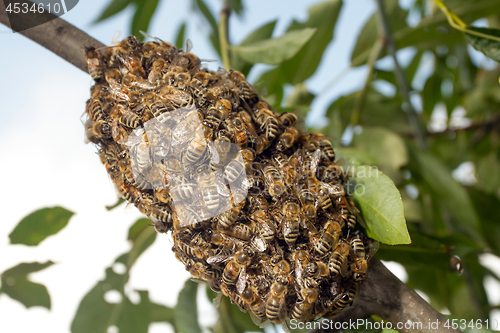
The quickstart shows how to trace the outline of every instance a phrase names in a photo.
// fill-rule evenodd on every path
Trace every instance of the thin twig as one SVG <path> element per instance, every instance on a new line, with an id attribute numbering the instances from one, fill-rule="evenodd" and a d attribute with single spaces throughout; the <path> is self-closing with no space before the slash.
<path id="1" fill-rule="evenodd" d="M 231 68 L 229 57 L 229 50 L 228 31 L 228 27 L 230 12 L 231 14 L 230 0 L 224 0 L 222 9 L 220 14 L 218 30 L 220 43 L 221 56 L 224 67 L 227 71 Z"/>
<path id="2" fill-rule="evenodd" d="M 105 47 L 106 46 L 67 22 L 46 11 L 42 13 L 35 13 L 29 12 L 25 14 L 15 16 L 19 20 L 11 23 L 14 26 L 26 26 L 27 23 L 35 27 L 19 32 L 23 35 L 51 51 L 83 71 L 88 72 L 87 65 L 84 56 L 84 47 L 89 46 L 93 46 L 97 48 Z M 0 1 L 0 22 L 10 28 L 11 24 L 5 8 L 4 1 Z M 33 3 L 26 0 L 19 0 L 18 3 L 26 3 L 31 6 Z"/>
<path id="3" fill-rule="evenodd" d="M 457 333 L 461 331 L 454 329 L 446 329 L 444 326 L 446 319 L 414 291 L 403 283 L 395 276 L 378 260 L 374 258 L 370 263 L 366 279 L 361 284 L 358 298 L 355 302 L 353 308 L 342 313 L 332 319 L 322 323 L 324 327 L 329 327 L 328 329 L 320 328 L 309 331 L 309 333 L 329 333 L 341 331 L 335 327 L 341 327 L 342 323 L 350 323 L 355 322 L 359 319 L 367 318 L 372 315 L 376 315 L 391 323 L 394 329 L 396 329 L 401 333 L 428 333 L 442 332 Z M 403 325 L 398 329 L 397 325 Z M 347 325 L 347 329 L 352 328 Z M 433 326 L 429 327 L 431 322 Z"/>
<path id="4" fill-rule="evenodd" d="M 383 49 L 384 43 L 384 38 L 378 38 L 373 45 L 369 56 L 367 65 L 369 69 L 365 82 L 364 86 L 358 99 L 357 100 L 352 112 L 351 116 L 350 125 L 354 126 L 358 125 L 359 121 L 360 114 L 365 102 L 366 96 L 370 87 L 370 83 L 372 82 L 375 64 Z"/>
<path id="5" fill-rule="evenodd" d="M 383 0 L 376 0 L 378 7 L 378 13 L 382 31 L 386 40 L 386 49 L 393 59 L 394 65 L 394 70 L 399 89 L 405 103 L 408 114 L 410 124 L 415 130 L 417 142 L 421 148 L 426 148 L 425 130 L 424 129 L 415 110 L 412 105 L 409 92 L 410 90 L 403 71 L 398 62 L 396 55 L 396 49 L 393 37 L 391 33 Z"/>

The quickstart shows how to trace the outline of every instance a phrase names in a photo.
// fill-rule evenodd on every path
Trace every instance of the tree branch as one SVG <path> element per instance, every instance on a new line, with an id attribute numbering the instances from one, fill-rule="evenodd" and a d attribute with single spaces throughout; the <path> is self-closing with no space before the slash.
<path id="1" fill-rule="evenodd" d="M 85 33 L 74 26 L 52 14 L 46 11 L 42 13 L 35 13 L 29 12 L 26 14 L 15 16 L 16 22 L 12 22 L 13 26 L 20 27 L 30 25 L 35 27 L 19 32 L 23 35 L 40 45 L 46 48 L 83 71 L 88 72 L 87 65 L 85 60 L 84 47 L 89 46 L 93 46 L 99 49 L 106 46 Z M 0 22 L 10 28 L 11 26 L 5 7 L 4 1 L 0 1 Z M 16 3 L 26 3 L 32 6 L 32 2 L 25 0 L 20 0 Z"/>
<path id="2" fill-rule="evenodd" d="M 383 0 L 376 0 L 378 7 L 378 13 L 382 31 L 386 41 L 386 49 L 393 59 L 394 63 L 394 71 L 400 92 L 406 105 L 410 124 L 415 130 L 417 142 L 421 148 L 426 148 L 426 143 L 425 132 L 423 127 L 415 110 L 412 105 L 409 94 L 410 90 L 403 71 L 396 57 L 396 49 L 394 40 L 390 30 L 390 28 Z"/>
<path id="3" fill-rule="evenodd" d="M 361 285 L 359 296 L 354 308 L 338 315 L 332 322 L 337 322 L 351 319 L 364 318 L 376 314 L 396 325 L 399 322 L 407 323 L 409 321 L 416 323 L 422 322 L 424 329 L 404 329 L 399 331 L 406 333 L 442 332 L 445 319 L 440 313 L 435 310 L 412 290 L 399 280 L 380 263 L 376 258 L 370 262 L 367 278 Z M 48 22 L 20 32 L 25 36 L 48 49 L 54 53 L 87 73 L 87 65 L 84 58 L 84 46 L 104 47 L 105 45 L 94 39 L 67 22 L 48 13 L 37 14 L 30 16 L 31 22 L 45 22 L 49 19 L 54 19 Z M 5 10 L 4 2 L 0 0 L 0 22 L 10 27 L 9 19 Z M 440 323 L 437 330 L 428 329 L 426 324 L 430 321 Z M 312 330 L 316 333 L 325 332 L 336 332 L 336 330 Z M 20 4 L 28 1 L 19 0 Z M 461 332 L 455 329 L 450 332 Z"/>
<path id="4" fill-rule="evenodd" d="M 395 276 L 377 259 L 373 258 L 369 264 L 367 277 L 361 284 L 358 299 L 356 300 L 353 308 L 342 313 L 333 319 L 322 323 L 326 328 L 326 325 L 334 329 L 315 329 L 308 333 L 329 333 L 341 331 L 335 328 L 335 323 L 354 321 L 374 315 L 378 315 L 392 324 L 395 330 L 400 322 L 404 327 L 397 330 L 401 333 L 419 333 L 444 332 L 457 333 L 462 331 L 451 329 L 447 329 L 443 326 L 447 319 L 437 311 L 423 299 L 414 291 L 403 283 Z M 429 323 L 435 323 L 435 327 L 429 328 Z"/>

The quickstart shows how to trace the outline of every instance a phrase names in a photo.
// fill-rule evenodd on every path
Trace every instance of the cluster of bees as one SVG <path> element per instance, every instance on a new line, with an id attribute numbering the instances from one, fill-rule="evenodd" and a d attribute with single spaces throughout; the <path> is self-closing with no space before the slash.
<path id="1" fill-rule="evenodd" d="M 367 262 L 373 251 L 372 241 L 355 228 L 359 217 L 351 199 L 344 191 L 345 178 L 335 160 L 335 154 L 329 141 L 320 134 L 302 132 L 295 127 L 298 118 L 292 113 L 277 113 L 261 98 L 239 71 L 212 71 L 202 68 L 200 59 L 188 51 L 183 51 L 158 39 L 143 43 L 131 36 L 116 44 L 102 50 L 87 47 L 86 56 L 89 72 L 95 82 L 86 106 L 87 119 L 85 125 L 87 139 L 97 146 L 100 159 L 121 196 L 150 218 L 158 233 L 172 232 L 174 254 L 195 278 L 208 284 L 213 290 L 229 297 L 242 311 L 249 312 L 256 323 L 263 327 L 270 322 L 286 324 L 286 319 L 296 319 L 306 322 L 319 317 L 333 317 L 353 304 L 360 283 L 366 276 Z"/>

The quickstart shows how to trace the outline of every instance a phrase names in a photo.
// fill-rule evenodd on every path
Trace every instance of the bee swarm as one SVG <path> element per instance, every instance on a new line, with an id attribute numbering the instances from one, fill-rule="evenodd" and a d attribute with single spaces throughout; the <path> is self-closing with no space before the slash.
<path id="1" fill-rule="evenodd" d="M 368 251 L 372 241 L 354 228 L 357 219 L 353 202 L 343 189 L 346 180 L 335 160 L 335 154 L 329 141 L 320 134 L 302 132 L 294 127 L 297 119 L 293 113 L 276 113 L 256 92 L 241 73 L 233 70 L 216 72 L 201 68 L 197 57 L 158 39 L 143 43 L 132 36 L 102 51 L 90 47 L 85 50 L 90 75 L 96 81 L 86 106 L 87 119 L 85 126 L 87 139 L 97 146 L 100 158 L 121 196 L 150 218 L 157 232 L 171 232 L 174 243 L 173 250 L 177 258 L 194 277 L 207 283 L 214 291 L 223 293 L 243 311 L 249 312 L 256 323 L 263 325 L 269 322 L 286 324 L 285 319 L 312 320 L 318 317 L 332 317 L 352 305 L 360 283 L 366 275 Z"/>

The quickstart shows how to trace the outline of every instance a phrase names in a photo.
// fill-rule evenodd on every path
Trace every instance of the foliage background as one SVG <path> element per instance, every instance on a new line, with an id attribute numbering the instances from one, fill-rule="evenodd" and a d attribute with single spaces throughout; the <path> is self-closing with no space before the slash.
<path id="1" fill-rule="evenodd" d="M 499 272 L 487 264 L 499 255 L 500 223 L 500 169 L 498 141 L 500 91 L 498 67 L 467 45 L 463 34 L 451 28 L 443 15 L 432 3 L 424 0 L 385 2 L 400 61 L 411 88 L 410 99 L 426 132 L 426 148 L 419 147 L 413 139 L 416 130 L 407 120 L 407 107 L 395 78 L 391 59 L 382 51 L 364 90 L 365 77 L 369 71 L 366 61 L 377 40 L 376 5 L 374 1 L 339 2 L 278 2 L 269 8 L 265 2 L 241 2 L 232 0 L 233 12 L 229 25 L 230 42 L 236 46 L 249 34 L 269 21 L 268 17 L 279 19 L 273 37 L 281 36 L 288 27 L 301 28 L 304 21 L 318 29 L 309 42 L 293 57 L 277 66 L 261 65 L 254 66 L 233 55 L 231 65 L 246 73 L 259 90 L 265 87 L 268 100 L 278 109 L 301 109 L 307 117 L 306 125 L 335 138 L 336 151 L 349 162 L 379 166 L 398 186 L 405 205 L 405 215 L 413 242 L 409 245 L 381 246 L 378 258 L 399 262 L 405 267 L 409 286 L 424 292 L 435 309 L 448 311 L 455 317 L 467 319 L 498 317 L 499 299 L 484 287 L 498 285 Z M 58 235 L 31 249 L 23 245 L 8 245 L 9 237 L 2 240 L 1 280 L 0 311 L 4 318 L 2 326 L 9 331 L 28 331 L 27 321 L 19 321 L 21 315 L 48 327 L 55 325 L 66 331 L 82 297 L 105 277 L 104 268 L 121 261 L 106 272 L 107 280 L 85 298 L 72 327 L 72 332 L 84 332 L 113 324 L 124 332 L 164 331 L 168 322 L 182 332 L 196 332 L 198 327 L 182 327 L 192 315 L 194 302 L 198 298 L 202 326 L 215 326 L 215 331 L 234 332 L 257 329 L 247 320 L 233 320 L 241 315 L 226 303 L 220 309 L 221 322 L 210 321 L 214 312 L 202 292 L 196 297 L 193 285 L 188 283 L 182 291 L 177 308 L 175 295 L 188 275 L 170 253 L 167 237 L 155 242 L 133 266 L 137 257 L 155 236 L 135 211 L 125 215 L 122 207 L 106 213 L 102 203 L 112 204 L 115 195 L 91 147 L 82 145 L 82 126 L 77 119 L 89 94 L 90 78 L 24 38 L 1 30 L 2 44 L 9 46 L 0 50 L 3 65 L 2 99 L 9 103 L 2 115 L 1 149 L 11 162 L 2 166 L 5 188 L 2 201 L 10 208 L 0 233 L 10 236 L 10 243 L 34 243 L 69 223 Z M 194 42 L 193 52 L 205 59 L 218 59 L 217 22 L 222 2 L 197 0 L 177 4 L 167 1 L 133 1 L 113 0 L 99 8 L 83 3 L 63 18 L 105 42 L 109 41 L 117 28 L 136 32 L 140 29 L 182 46 L 187 36 Z M 445 2 L 465 23 L 500 28 L 500 6 L 497 1 L 450 0 Z M 11 234 L 17 222 L 39 207 L 61 205 L 78 214 L 74 216 L 62 209 L 39 212 L 32 223 L 45 226 L 38 240 L 32 238 L 33 229 L 28 219 Z M 121 290 L 122 306 L 103 303 L 104 290 Z M 449 262 L 453 255 L 460 256 L 464 268 L 463 275 L 456 275 Z M 46 285 L 52 298 L 48 298 L 45 287 L 28 283 L 23 276 L 39 270 L 32 278 Z M 45 263 L 48 258 L 58 264 L 27 265 L 8 271 L 21 261 Z M 349 62 L 338 55 L 350 56 L 352 68 L 338 80 L 334 80 Z M 43 307 L 50 309 L 66 319 L 56 324 Z M 271 36 L 270 24 L 260 30 L 262 38 Z M 120 297 L 119 293 L 108 293 L 107 300 L 112 304 Z M 87 316 L 98 310 L 102 317 L 89 321 Z M 98 17 L 106 20 L 95 25 L 87 25 Z M 316 7 L 330 10 L 312 10 L 310 17 L 306 9 Z M 219 62 L 207 64 L 212 70 L 220 66 Z M 20 304 L 38 306 L 26 311 Z M 131 250 L 126 238 L 135 245 Z M 123 269 L 132 268 L 129 276 Z M 126 325 L 133 318 L 134 325 Z"/>

